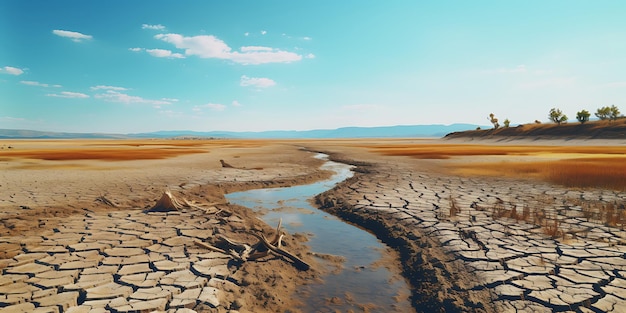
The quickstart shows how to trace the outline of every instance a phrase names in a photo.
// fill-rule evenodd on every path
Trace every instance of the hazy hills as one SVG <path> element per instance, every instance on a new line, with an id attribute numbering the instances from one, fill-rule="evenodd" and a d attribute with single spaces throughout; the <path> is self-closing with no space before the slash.
<path id="1" fill-rule="evenodd" d="M 7 129 L 0 129 L 0 138 L 27 139 L 61 139 L 82 138 L 87 139 L 108 138 L 112 139 L 137 138 L 166 138 L 189 137 L 228 138 L 291 139 L 302 139 L 317 138 L 321 139 L 344 138 L 377 138 L 422 137 L 442 137 L 449 133 L 475 129 L 479 125 L 467 124 L 454 124 L 450 125 L 412 125 L 377 127 L 348 127 L 333 129 L 325 129 L 302 131 L 278 131 L 244 132 L 215 131 L 207 132 L 183 131 L 160 131 L 145 133 L 121 134 L 93 133 L 73 133 Z"/>

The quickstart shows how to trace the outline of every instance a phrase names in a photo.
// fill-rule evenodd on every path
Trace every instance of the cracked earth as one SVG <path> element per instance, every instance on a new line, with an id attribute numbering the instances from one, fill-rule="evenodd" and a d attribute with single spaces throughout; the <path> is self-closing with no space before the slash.
<path id="1" fill-rule="evenodd" d="M 612 205 L 617 203 L 620 211 L 626 202 L 626 193 L 607 190 L 576 190 L 533 181 L 491 178 L 464 178 L 437 173 L 401 162 L 376 162 L 357 175 L 337 188 L 318 197 L 318 201 L 325 209 L 371 230 L 392 245 L 407 245 L 406 242 L 421 242 L 421 255 L 432 246 L 446 253 L 442 256 L 430 258 L 430 264 L 421 266 L 459 280 L 448 286 L 439 287 L 436 295 L 438 303 L 455 302 L 455 311 L 489 311 L 490 307 L 479 304 L 482 297 L 492 303 L 497 312 L 622 312 L 626 306 L 626 234 L 623 225 L 608 226 L 595 214 L 590 214 L 581 204 L 590 199 L 596 204 Z M 429 291 L 419 287 L 428 275 L 423 272 L 405 268 L 405 276 L 422 275 L 412 280 L 417 293 Z M 414 256 L 404 254 L 404 261 L 409 263 Z M 426 304 L 418 301 L 416 307 Z"/>

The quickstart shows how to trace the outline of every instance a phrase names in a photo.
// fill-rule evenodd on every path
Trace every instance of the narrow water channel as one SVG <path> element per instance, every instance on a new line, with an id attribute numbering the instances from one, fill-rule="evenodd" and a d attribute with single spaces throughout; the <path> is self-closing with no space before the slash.
<path id="1" fill-rule="evenodd" d="M 321 168 L 335 172 L 331 179 L 311 184 L 282 188 L 260 189 L 227 194 L 226 198 L 232 203 L 248 207 L 260 213 L 263 220 L 270 225 L 276 225 L 281 217 L 285 229 L 290 233 L 302 233 L 309 234 L 308 244 L 313 252 L 321 254 L 329 254 L 343 257 L 345 261 L 339 265 L 319 259 L 320 264 L 327 266 L 330 273 L 322 278 L 324 283 L 304 286 L 300 301 L 305 304 L 302 310 L 306 312 L 345 312 L 351 310 L 355 312 L 412 312 L 408 296 L 410 292 L 407 283 L 400 277 L 384 267 L 383 255 L 388 248 L 373 235 L 361 229 L 343 222 L 337 218 L 314 207 L 309 202 L 314 196 L 332 188 L 338 183 L 352 176 L 351 166 L 331 161 L 327 161 Z M 315 158 L 327 159 L 327 155 L 319 154 Z"/>

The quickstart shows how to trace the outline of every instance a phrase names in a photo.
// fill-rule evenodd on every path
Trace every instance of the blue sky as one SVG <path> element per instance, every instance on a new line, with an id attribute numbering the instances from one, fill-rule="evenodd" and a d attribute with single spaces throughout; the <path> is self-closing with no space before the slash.
<path id="1" fill-rule="evenodd" d="M 161 130 L 232 131 L 301 130 L 361 126 L 470 123 L 488 125 L 487 116 L 492 112 L 501 120 L 508 118 L 515 124 L 547 119 L 549 109 L 556 106 L 572 118 L 581 108 L 594 112 L 598 107 L 615 104 L 626 112 L 626 1 L 620 1 L 263 1 L 53 1 L 0 0 L 0 128 L 29 129 L 53 131 L 130 133 Z"/>

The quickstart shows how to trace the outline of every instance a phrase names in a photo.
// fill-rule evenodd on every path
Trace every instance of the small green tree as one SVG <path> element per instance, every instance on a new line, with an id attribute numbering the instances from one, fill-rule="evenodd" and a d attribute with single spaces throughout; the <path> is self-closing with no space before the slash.
<path id="1" fill-rule="evenodd" d="M 576 119 L 582 124 L 583 124 L 588 121 L 589 121 L 590 113 L 586 110 L 582 110 L 576 113 Z"/>
<path id="2" fill-rule="evenodd" d="M 599 108 L 598 108 L 595 114 L 595 116 L 599 118 L 601 120 L 605 120 L 610 118 L 611 112 L 611 108 L 607 106 Z"/>
<path id="3" fill-rule="evenodd" d="M 549 119 L 554 122 L 560 125 L 562 123 L 567 121 L 567 116 L 563 114 L 561 110 L 560 109 L 552 108 L 549 113 Z"/>
<path id="4" fill-rule="evenodd" d="M 490 113 L 488 120 L 494 125 L 494 129 L 498 129 L 500 126 L 498 122 L 498 120 L 493 113 Z"/>
<path id="5" fill-rule="evenodd" d="M 510 120 L 507 118 L 506 118 L 503 123 L 504 127 L 507 128 L 510 126 Z"/>
<path id="6" fill-rule="evenodd" d="M 620 112 L 618 108 L 614 105 L 612 105 L 609 109 L 609 118 L 612 120 L 614 120 L 620 117 Z"/>

